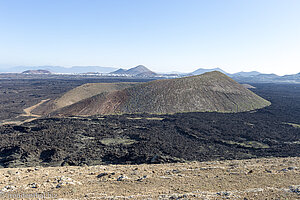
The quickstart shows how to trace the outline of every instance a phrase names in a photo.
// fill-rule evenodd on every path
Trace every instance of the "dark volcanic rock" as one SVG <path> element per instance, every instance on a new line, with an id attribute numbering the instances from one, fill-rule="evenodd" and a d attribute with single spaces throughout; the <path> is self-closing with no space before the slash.
<path id="1" fill-rule="evenodd" d="M 32 129 L 27 133 L 14 129 L 11 125 L 0 126 L 0 133 L 6 130 L 10 131 L 0 135 L 0 164 L 4 167 L 32 166 L 39 165 L 43 166 L 72 165 L 121 164 L 159 163 L 180 162 L 196 160 L 201 161 L 231 159 L 241 159 L 274 156 L 300 156 L 300 150 L 296 141 L 300 141 L 300 133 L 299 128 L 284 124 L 279 120 L 274 120 L 273 116 L 262 112 L 252 113 L 225 114 L 219 113 L 186 113 L 171 115 L 154 115 L 146 114 L 84 117 L 78 118 L 56 118 L 40 119 L 22 125 L 27 128 L 34 127 L 38 129 Z"/>

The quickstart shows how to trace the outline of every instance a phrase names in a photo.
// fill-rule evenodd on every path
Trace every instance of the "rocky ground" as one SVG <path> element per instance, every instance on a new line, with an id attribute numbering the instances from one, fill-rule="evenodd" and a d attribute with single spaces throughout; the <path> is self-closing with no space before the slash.
<path id="1" fill-rule="evenodd" d="M 25 123 L 22 122 L 35 116 L 26 116 L 26 110 L 42 100 L 57 96 L 68 87 L 80 85 L 81 81 L 51 80 L 1 80 L 0 89 L 0 123 L 19 120 L 24 124 L 9 124 L 0 126 L 0 167 L 5 167 L 0 169 L 0 199 L 150 199 L 300 199 L 300 178 L 299 174 L 300 160 L 300 128 L 300 94 L 299 85 L 277 85 L 269 84 L 255 85 L 254 92 L 272 102 L 271 106 L 257 111 L 237 114 L 207 113 L 184 113 L 172 115 L 154 115 L 142 114 L 136 115 L 52 118 L 40 119 Z M 164 164 L 145 164 L 147 163 L 166 163 Z M 167 163 L 169 162 L 187 162 L 185 163 Z M 244 159 L 230 161 L 227 159 Z M 207 162 L 196 162 L 191 160 L 205 161 Z"/>
<path id="2" fill-rule="evenodd" d="M 0 169 L 0 198 L 5 199 L 34 199 L 46 197 L 49 199 L 241 199 L 245 200 L 250 199 L 300 199 L 300 158 L 291 158 L 275 158 L 206 162 L 197 162 L 165 164 L 115 165 L 51 167 L 11 168 Z"/>
<path id="3" fill-rule="evenodd" d="M 54 166 L 72 166 L 114 164 L 151 164 L 192 161 L 207 161 L 275 157 L 293 157 L 300 156 L 300 133 L 299 124 L 290 124 L 285 121 L 277 120 L 264 112 L 260 111 L 255 113 L 226 114 L 218 113 L 185 113 L 170 115 L 161 115 L 139 114 L 84 117 L 54 118 L 39 119 L 19 125 L 6 125 L 0 126 L 0 167 L 10 168 L 15 167 Z"/>

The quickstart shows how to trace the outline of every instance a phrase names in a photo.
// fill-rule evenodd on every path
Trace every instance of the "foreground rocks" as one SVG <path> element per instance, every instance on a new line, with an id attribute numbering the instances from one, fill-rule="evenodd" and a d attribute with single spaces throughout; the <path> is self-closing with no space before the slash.
<path id="1" fill-rule="evenodd" d="M 300 199 L 300 158 L 263 158 L 261 159 L 239 160 L 207 162 L 198 162 L 163 164 L 122 165 L 74 166 L 39 168 L 12 168 L 0 169 L 0 198 L 13 199 L 21 199 L 16 195 L 22 195 L 23 199 L 36 199 L 44 197 L 51 199 L 246 199 Z"/>

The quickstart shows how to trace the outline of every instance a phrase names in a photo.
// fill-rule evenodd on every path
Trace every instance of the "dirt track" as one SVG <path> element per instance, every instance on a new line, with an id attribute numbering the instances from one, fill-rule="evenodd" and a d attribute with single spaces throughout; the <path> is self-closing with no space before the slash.
<path id="1" fill-rule="evenodd" d="M 35 109 L 35 108 L 39 106 L 45 102 L 51 100 L 49 99 L 44 99 L 46 100 L 41 100 L 41 102 L 39 102 L 39 103 L 25 109 L 24 110 L 25 114 L 20 115 L 22 116 L 31 117 L 37 118 L 41 116 L 40 115 L 32 114 L 31 111 Z"/>
<path id="2" fill-rule="evenodd" d="M 134 165 L 122 165 L 70 167 L 26 168 L 0 169 L 0 191 L 3 191 L 2 197 L 13 199 L 11 194 L 30 194 L 43 193 L 57 198 L 68 199 L 246 199 L 300 199 L 300 158 L 273 158 L 271 159 L 257 159 L 237 161 L 199 162 L 184 163 L 180 164 Z"/>
<path id="3" fill-rule="evenodd" d="M 44 99 L 46 100 L 42 100 L 38 103 L 34 105 L 24 109 L 22 110 L 26 113 L 25 114 L 21 114 L 17 117 L 15 118 L 22 117 L 30 117 L 29 119 L 17 121 L 8 121 L 0 124 L 1 125 L 10 124 L 14 124 L 18 125 L 28 122 L 30 122 L 42 116 L 35 114 L 31 113 L 35 108 L 39 106 L 45 102 L 51 100 L 49 99 Z"/>

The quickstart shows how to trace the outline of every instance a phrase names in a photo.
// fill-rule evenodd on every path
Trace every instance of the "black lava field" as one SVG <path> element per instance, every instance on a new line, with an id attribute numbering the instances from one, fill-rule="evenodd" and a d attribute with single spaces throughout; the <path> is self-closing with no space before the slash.
<path id="1" fill-rule="evenodd" d="M 56 118 L 43 118 L 20 125 L 0 125 L 0 166 L 5 167 L 48 166 L 83 165 L 112 164 L 130 164 L 153 163 L 180 162 L 197 160 L 198 161 L 206 161 L 232 159 L 242 159 L 264 157 L 275 157 L 300 156 L 300 85 L 284 84 L 251 84 L 257 88 L 252 89 L 255 93 L 272 102 L 271 106 L 256 111 L 232 114 L 224 113 L 181 113 L 170 115 L 132 114 L 103 116 Z"/>

